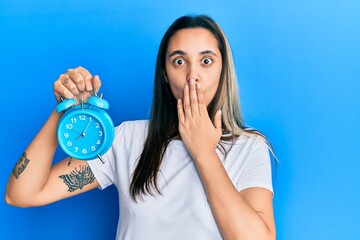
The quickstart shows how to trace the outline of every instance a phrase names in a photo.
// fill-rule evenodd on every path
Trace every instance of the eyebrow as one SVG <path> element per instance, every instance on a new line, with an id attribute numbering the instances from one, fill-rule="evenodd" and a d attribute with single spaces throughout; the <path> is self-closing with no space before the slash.
<path id="1" fill-rule="evenodd" d="M 176 50 L 172 52 L 171 52 L 168 57 L 169 58 L 170 58 L 175 55 L 187 55 L 187 53 L 181 50 Z M 217 54 L 214 52 L 210 50 L 205 50 L 201 52 L 200 51 L 200 55 L 212 55 L 216 57 L 217 57 Z"/>
<path id="2" fill-rule="evenodd" d="M 206 51 L 202 51 L 201 54 L 202 55 L 212 55 L 216 57 L 217 57 L 217 54 L 214 52 L 210 50 L 204 50 Z"/>

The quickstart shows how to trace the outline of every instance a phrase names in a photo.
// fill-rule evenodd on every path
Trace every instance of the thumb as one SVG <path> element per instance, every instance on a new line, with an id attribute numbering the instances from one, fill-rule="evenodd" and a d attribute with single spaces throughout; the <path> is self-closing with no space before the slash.
<path id="1" fill-rule="evenodd" d="M 220 110 L 218 110 L 215 115 L 214 120 L 214 125 L 216 129 L 222 131 L 222 123 L 221 119 L 222 111 Z"/>
<path id="2" fill-rule="evenodd" d="M 96 93 L 99 91 L 99 90 L 102 84 L 100 79 L 98 75 L 95 75 L 92 79 L 92 86 L 95 94 Z"/>

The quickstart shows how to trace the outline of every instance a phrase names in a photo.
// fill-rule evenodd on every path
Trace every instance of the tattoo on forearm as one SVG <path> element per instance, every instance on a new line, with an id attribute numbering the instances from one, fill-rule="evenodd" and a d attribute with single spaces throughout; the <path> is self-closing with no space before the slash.
<path id="1" fill-rule="evenodd" d="M 78 170 L 75 168 L 71 173 L 63 175 L 60 175 L 59 178 L 63 179 L 63 181 L 68 187 L 68 192 L 73 192 L 78 189 L 80 189 L 81 190 L 84 186 L 93 182 L 95 178 L 94 175 L 89 166 L 80 166 L 80 169 Z"/>
<path id="2" fill-rule="evenodd" d="M 12 172 L 15 178 L 18 179 L 19 179 L 20 174 L 24 171 L 28 164 L 30 160 L 27 157 L 26 152 L 24 152 L 19 159 L 16 164 Z"/>

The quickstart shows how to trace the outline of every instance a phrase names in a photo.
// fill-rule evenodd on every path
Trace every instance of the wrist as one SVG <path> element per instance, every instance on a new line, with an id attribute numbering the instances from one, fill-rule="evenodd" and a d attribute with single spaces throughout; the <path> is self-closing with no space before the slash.
<path id="1" fill-rule="evenodd" d="M 192 157 L 196 164 L 206 164 L 210 162 L 211 161 L 218 161 L 220 162 L 215 147 L 214 149 L 204 150 L 197 154 L 192 155 Z"/>

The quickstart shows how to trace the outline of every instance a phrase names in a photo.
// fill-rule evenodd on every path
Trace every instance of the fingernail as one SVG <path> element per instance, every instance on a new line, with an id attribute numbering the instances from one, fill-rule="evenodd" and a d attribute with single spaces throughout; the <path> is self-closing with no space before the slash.
<path id="1" fill-rule="evenodd" d="M 184 88 L 185 91 L 188 91 L 188 87 L 189 88 L 187 84 L 186 84 Z"/>
<path id="2" fill-rule="evenodd" d="M 198 82 L 196 83 L 197 89 L 200 89 L 201 87 L 200 83 Z"/>
<path id="3" fill-rule="evenodd" d="M 195 83 L 195 79 L 194 78 L 190 78 L 189 82 L 190 84 L 194 84 Z"/>

